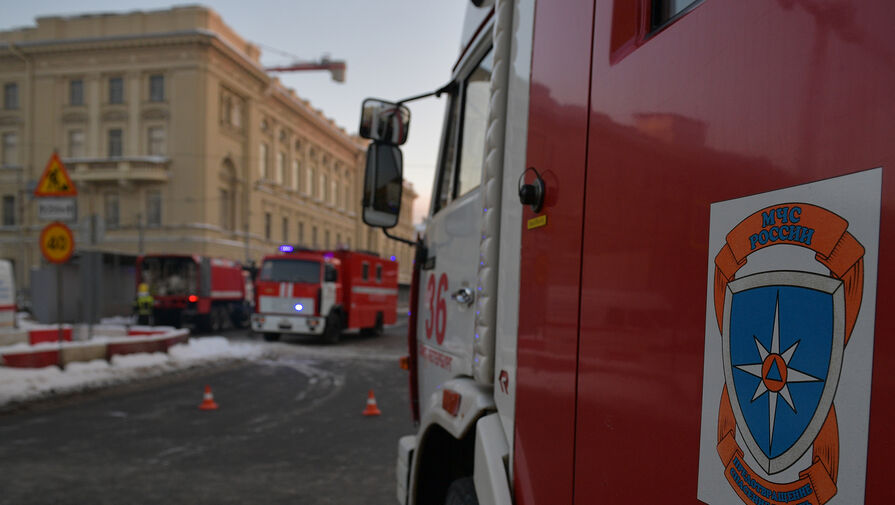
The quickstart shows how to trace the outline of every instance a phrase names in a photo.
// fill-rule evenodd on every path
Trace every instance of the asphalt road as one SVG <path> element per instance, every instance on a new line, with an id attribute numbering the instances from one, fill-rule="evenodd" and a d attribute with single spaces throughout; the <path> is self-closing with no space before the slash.
<path id="1" fill-rule="evenodd" d="M 406 372 L 398 368 L 397 357 L 405 352 L 406 325 L 401 324 L 377 338 L 346 336 L 338 346 L 323 346 L 299 338 L 266 345 L 265 358 L 236 363 L 91 394 L 0 417 L 0 504 L 287 504 L 395 504 L 394 464 L 398 437 L 414 432 L 409 417 Z M 199 411 L 204 385 L 211 385 L 219 410 Z M 382 416 L 362 416 L 369 388 L 374 390 Z M 233 339 L 247 338 L 244 333 L 230 332 Z"/>

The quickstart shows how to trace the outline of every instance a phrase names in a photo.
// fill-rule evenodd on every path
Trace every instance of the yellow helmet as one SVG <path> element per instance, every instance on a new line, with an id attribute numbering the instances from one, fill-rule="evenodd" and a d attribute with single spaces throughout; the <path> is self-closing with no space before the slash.
<path id="1" fill-rule="evenodd" d="M 149 290 L 148 285 L 145 283 L 140 283 L 138 287 L 138 291 L 141 292 L 148 292 Z"/>

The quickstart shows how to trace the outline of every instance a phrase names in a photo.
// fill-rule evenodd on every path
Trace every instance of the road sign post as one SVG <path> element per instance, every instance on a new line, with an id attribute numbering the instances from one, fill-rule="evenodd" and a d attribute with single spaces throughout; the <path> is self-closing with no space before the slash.
<path id="1" fill-rule="evenodd" d="M 41 252 L 47 261 L 54 264 L 56 271 L 57 317 L 60 346 L 64 340 L 63 323 L 63 288 L 62 265 L 70 259 L 74 250 L 74 239 L 71 231 L 62 221 L 71 221 L 77 219 L 77 190 L 58 154 L 55 150 L 49 160 L 40 179 L 35 187 L 34 196 L 38 198 L 38 215 L 40 219 L 54 221 L 44 227 L 39 239 Z"/>
<path id="2" fill-rule="evenodd" d="M 74 249 L 74 239 L 71 231 L 64 223 L 54 222 L 47 225 L 43 230 L 40 236 L 39 243 L 41 251 L 47 261 L 55 264 L 56 274 L 57 318 L 60 346 L 64 339 L 64 334 L 62 325 L 63 317 L 63 292 L 62 266 L 71 256 Z"/>

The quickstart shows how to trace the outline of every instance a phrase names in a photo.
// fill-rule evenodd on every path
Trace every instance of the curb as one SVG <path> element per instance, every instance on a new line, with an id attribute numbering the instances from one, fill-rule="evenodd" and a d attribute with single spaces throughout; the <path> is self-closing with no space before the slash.
<path id="1" fill-rule="evenodd" d="M 142 328 L 132 336 L 107 338 L 99 341 L 72 342 L 68 341 L 59 343 L 55 338 L 58 338 L 58 330 L 52 330 L 56 337 L 51 341 L 45 341 L 27 348 L 0 348 L 0 365 L 15 368 L 40 368 L 57 365 L 64 366 L 70 363 L 102 359 L 111 360 L 112 356 L 139 353 L 167 352 L 174 345 L 187 342 L 190 336 L 189 330 L 165 328 L 156 330 Z M 68 328 L 68 336 L 70 341 L 71 328 Z M 24 339 L 19 345 L 27 343 Z"/>

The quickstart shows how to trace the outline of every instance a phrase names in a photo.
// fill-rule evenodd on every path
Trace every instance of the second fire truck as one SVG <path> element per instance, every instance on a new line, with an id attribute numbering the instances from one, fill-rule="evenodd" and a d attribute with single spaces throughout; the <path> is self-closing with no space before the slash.
<path id="1" fill-rule="evenodd" d="M 336 343 L 344 330 L 360 330 L 367 334 L 379 335 L 384 325 L 396 323 L 398 290 L 398 263 L 367 253 L 341 250 L 337 251 L 298 250 L 290 246 L 281 246 L 280 253 L 265 257 L 255 283 L 255 312 L 252 317 L 251 328 L 269 341 L 277 340 L 283 334 L 314 335 L 329 343 Z"/>

